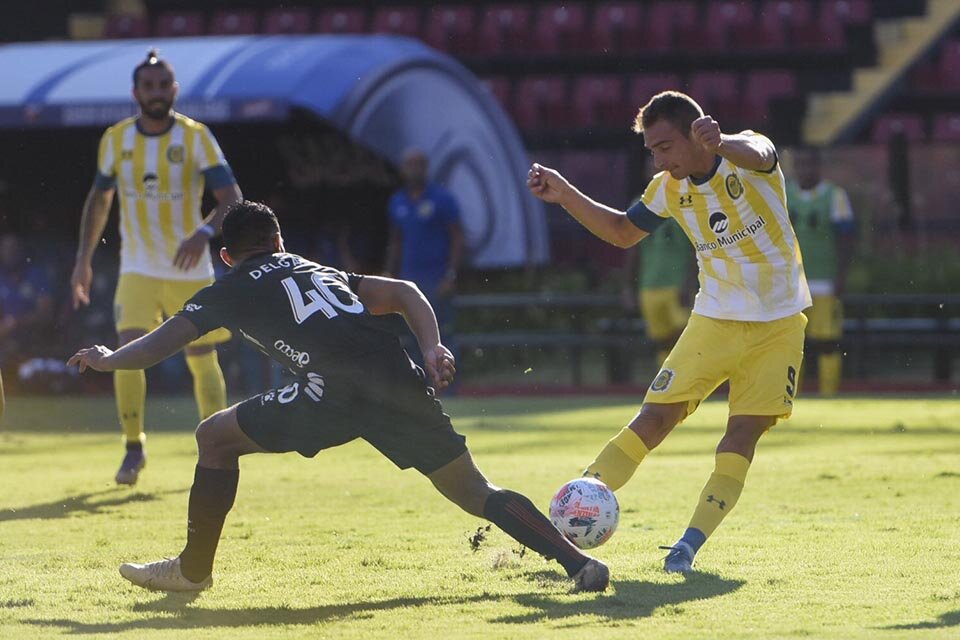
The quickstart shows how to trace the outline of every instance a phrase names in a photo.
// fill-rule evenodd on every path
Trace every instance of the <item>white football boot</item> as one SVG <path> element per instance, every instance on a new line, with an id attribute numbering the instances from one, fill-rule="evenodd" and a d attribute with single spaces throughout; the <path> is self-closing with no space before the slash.
<path id="1" fill-rule="evenodd" d="M 120 574 L 135 585 L 151 590 L 179 592 L 201 591 L 210 587 L 213 582 L 212 575 L 197 583 L 191 581 L 182 574 L 180 566 L 180 558 L 176 557 L 145 564 L 125 563 L 119 567 Z"/>

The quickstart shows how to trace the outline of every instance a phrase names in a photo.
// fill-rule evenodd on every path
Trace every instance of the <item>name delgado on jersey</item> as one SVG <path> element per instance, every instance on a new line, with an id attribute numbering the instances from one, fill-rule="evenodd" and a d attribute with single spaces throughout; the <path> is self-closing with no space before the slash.
<path id="1" fill-rule="evenodd" d="M 715 242 L 699 242 L 695 243 L 696 250 L 700 252 L 719 249 L 717 248 L 734 245 L 745 238 L 755 235 L 757 231 L 767 225 L 762 215 L 758 215 L 757 220 L 751 223 L 742 229 L 728 236 L 719 236 Z"/>
<path id="2" fill-rule="evenodd" d="M 305 367 L 310 361 L 310 355 L 305 351 L 296 350 L 281 339 L 279 339 L 273 345 L 275 349 L 287 357 L 301 368 Z"/>
<path id="3" fill-rule="evenodd" d="M 257 280 L 266 273 L 284 268 L 294 267 L 304 263 L 304 260 L 294 255 L 288 255 L 269 263 L 265 263 L 247 273 L 252 279 Z"/>

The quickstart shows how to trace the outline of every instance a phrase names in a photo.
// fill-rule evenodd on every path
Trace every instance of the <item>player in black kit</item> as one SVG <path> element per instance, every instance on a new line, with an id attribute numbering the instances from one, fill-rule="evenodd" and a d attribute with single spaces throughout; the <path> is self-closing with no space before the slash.
<path id="1" fill-rule="evenodd" d="M 402 469 L 413 467 L 428 477 L 440 493 L 469 513 L 490 520 L 523 545 L 559 562 L 580 591 L 603 591 L 609 583 L 609 568 L 573 546 L 525 496 L 492 485 L 476 466 L 462 436 L 456 433 L 433 392 L 450 384 L 455 373 L 454 357 L 441 342 L 433 310 L 416 286 L 406 281 L 344 273 L 285 252 L 276 215 L 266 205 L 245 201 L 232 206 L 223 221 L 221 258 L 233 269 L 185 303 L 184 308 L 152 332 L 114 351 L 100 345 L 78 351 L 67 363 L 102 371 L 146 368 L 178 352 L 185 345 L 216 328 L 227 327 L 297 375 L 293 384 L 262 393 L 202 420 L 196 431 L 199 455 L 189 499 L 187 543 L 179 557 L 145 564 L 121 564 L 120 574 L 138 586 L 165 591 L 198 591 L 211 586 L 213 561 L 225 518 L 234 503 L 239 475 L 238 456 L 255 453 L 296 451 L 310 458 L 322 450 L 362 437 Z M 382 314 L 401 313 L 418 340 L 427 372 L 413 364 L 396 337 L 384 328 Z"/>

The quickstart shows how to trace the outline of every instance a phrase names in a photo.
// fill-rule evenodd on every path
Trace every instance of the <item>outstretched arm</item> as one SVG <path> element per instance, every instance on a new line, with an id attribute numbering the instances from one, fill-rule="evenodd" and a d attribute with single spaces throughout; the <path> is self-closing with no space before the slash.
<path id="1" fill-rule="evenodd" d="M 188 320 L 177 315 L 164 322 L 161 326 L 142 337 L 127 344 L 114 352 L 101 345 L 80 350 L 68 360 L 67 365 L 78 365 L 81 373 L 89 368 L 99 371 L 130 370 L 145 369 L 173 355 L 198 337 L 198 329 Z"/>
<path id="2" fill-rule="evenodd" d="M 381 315 L 389 313 L 401 313 L 417 340 L 424 358 L 425 367 L 431 379 L 438 388 L 444 388 L 452 382 L 455 372 L 455 362 L 452 354 L 447 347 L 441 344 L 439 330 L 434 312 L 426 298 L 415 284 L 408 281 L 372 276 L 364 276 L 356 293 L 369 312 L 375 315 Z"/>
<path id="3" fill-rule="evenodd" d="M 694 121 L 691 126 L 691 135 L 694 141 L 699 142 L 704 148 L 717 154 L 739 167 L 750 170 L 771 172 L 775 167 L 777 162 L 776 151 L 771 141 L 762 135 L 730 134 L 721 133 L 720 125 L 710 116 L 704 116 Z"/>
<path id="4" fill-rule="evenodd" d="M 527 186 L 535 196 L 547 202 L 559 204 L 594 235 L 611 244 L 623 248 L 631 247 L 649 234 L 638 228 L 630 221 L 625 213 L 608 207 L 589 198 L 566 180 L 558 171 L 534 163 L 528 173 Z"/>

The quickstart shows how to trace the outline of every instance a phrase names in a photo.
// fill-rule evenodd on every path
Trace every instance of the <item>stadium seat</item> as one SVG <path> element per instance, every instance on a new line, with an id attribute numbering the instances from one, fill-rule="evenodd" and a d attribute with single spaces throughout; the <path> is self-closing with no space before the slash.
<path id="1" fill-rule="evenodd" d="M 486 8 L 481 21 L 480 34 L 480 40 L 478 44 L 478 52 L 486 55 L 511 54 L 524 52 L 532 41 L 528 32 L 530 24 L 530 8 L 526 5 L 496 5 Z"/>
<path id="2" fill-rule="evenodd" d="M 787 70 L 759 70 L 750 72 L 747 75 L 743 101 L 741 107 L 741 114 L 744 121 L 752 126 L 757 126 L 770 117 L 770 100 L 794 96 L 798 91 L 796 75 L 792 72 Z"/>
<path id="3" fill-rule="evenodd" d="M 939 72 L 941 89 L 956 89 L 960 88 L 960 39 L 950 39 L 945 42 L 942 48 L 939 61 Z"/>
<path id="4" fill-rule="evenodd" d="M 666 51 L 675 45 L 675 33 L 679 30 L 687 34 L 692 34 L 699 21 L 697 6 L 692 0 L 682 0 L 670 1 L 662 0 L 651 4 L 647 16 L 644 39 L 650 49 L 661 51 Z"/>
<path id="5" fill-rule="evenodd" d="M 562 129 L 570 128 L 572 121 L 567 90 L 568 85 L 567 78 L 560 76 L 535 76 L 522 79 L 515 90 L 512 112 L 519 126 L 525 130 L 540 130 L 549 128 Z"/>
<path id="6" fill-rule="evenodd" d="M 372 33 L 386 33 L 411 37 L 420 37 L 421 10 L 417 7 L 407 6 L 398 6 L 396 7 L 385 7 L 377 9 L 374 14 L 371 29 Z"/>
<path id="7" fill-rule="evenodd" d="M 740 113 L 740 104 L 739 77 L 735 72 L 698 72 L 691 75 L 688 80 L 689 93 L 702 107 L 706 113 L 715 117 L 720 123 L 722 127 L 730 127 L 732 123 L 742 123 L 743 119 Z"/>
<path id="8" fill-rule="evenodd" d="M 148 22 L 146 16 L 138 16 L 122 14 L 108 16 L 104 32 L 105 37 L 109 39 L 138 38 L 146 37 L 148 34 Z"/>
<path id="9" fill-rule="evenodd" d="M 428 11 L 425 38 L 426 42 L 437 49 L 460 55 L 471 55 L 476 54 L 477 30 L 475 9 L 467 4 L 457 6 L 439 6 L 431 7 Z"/>
<path id="10" fill-rule="evenodd" d="M 789 28 L 794 26 L 810 24 L 813 20 L 813 11 L 810 0 L 765 0 L 760 9 L 760 22 L 765 25 L 776 25 Z"/>
<path id="11" fill-rule="evenodd" d="M 822 0 L 820 8 L 820 24 L 857 25 L 867 25 L 872 19 L 872 9 L 868 0 Z"/>
<path id="12" fill-rule="evenodd" d="M 632 116 L 657 93 L 667 90 L 679 90 L 683 87 L 679 76 L 675 74 L 661 73 L 647 73 L 633 75 L 629 82 L 627 100 Z"/>
<path id="13" fill-rule="evenodd" d="M 488 77 L 481 79 L 486 88 L 506 111 L 510 110 L 512 90 L 510 79 L 503 77 Z"/>
<path id="14" fill-rule="evenodd" d="M 720 51 L 724 49 L 730 44 L 738 48 L 756 48 L 759 44 L 760 29 L 755 23 L 753 5 L 732 0 L 709 3 L 706 11 L 705 22 L 699 29 L 695 27 L 693 33 L 683 33 L 688 27 L 681 31 L 680 37 L 696 48 Z"/>
<path id="15" fill-rule="evenodd" d="M 573 125 L 585 128 L 592 127 L 617 127 L 628 130 L 633 109 L 623 101 L 623 81 L 621 75 L 600 75 L 596 76 L 580 76 L 574 81 L 573 96 Z"/>
<path id="16" fill-rule="evenodd" d="M 156 27 L 156 35 L 163 37 L 175 37 L 198 36 L 203 34 L 203 15 L 199 12 L 190 11 L 192 12 L 164 12 L 159 15 Z"/>
<path id="17" fill-rule="evenodd" d="M 926 140 L 926 134 L 923 119 L 919 114 L 898 114 L 894 113 L 879 116 L 874 123 L 871 136 L 871 140 L 876 143 L 887 143 L 896 135 L 900 133 L 904 134 L 908 142 L 920 142 Z"/>
<path id="18" fill-rule="evenodd" d="M 586 14 L 583 5 L 579 3 L 541 4 L 535 18 L 534 47 L 537 52 L 543 54 L 573 53 L 587 49 L 586 36 Z"/>
<path id="19" fill-rule="evenodd" d="M 960 113 L 946 113 L 944 114 L 939 114 L 934 118 L 933 129 L 932 142 L 960 142 Z"/>
<path id="20" fill-rule="evenodd" d="M 256 11 L 250 10 L 225 10 L 214 13 L 210 21 L 209 33 L 216 35 L 244 35 L 257 33 L 258 23 Z"/>
<path id="21" fill-rule="evenodd" d="M 301 7 L 292 7 L 284 9 L 274 9 L 266 13 L 264 21 L 264 34 L 304 34 L 310 31 L 312 14 L 309 9 Z"/>
<path id="22" fill-rule="evenodd" d="M 366 33 L 367 15 L 363 9 L 352 7 L 340 7 L 338 8 L 330 8 L 322 10 L 317 17 L 315 28 L 317 33 Z"/>
<path id="23" fill-rule="evenodd" d="M 608 2 L 599 5 L 595 8 L 587 46 L 590 51 L 600 54 L 636 53 L 646 48 L 644 38 L 642 5 L 635 2 Z"/>

